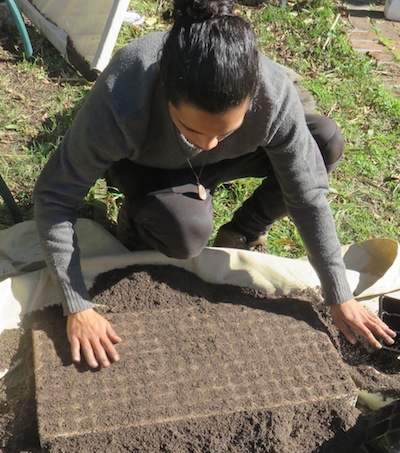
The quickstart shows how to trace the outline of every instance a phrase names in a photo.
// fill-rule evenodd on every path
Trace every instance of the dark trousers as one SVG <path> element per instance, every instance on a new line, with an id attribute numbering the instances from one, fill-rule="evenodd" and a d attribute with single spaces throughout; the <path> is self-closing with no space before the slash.
<path id="1" fill-rule="evenodd" d="M 218 184 L 246 177 L 258 177 L 264 179 L 252 195 L 234 214 L 231 225 L 251 240 L 266 232 L 274 222 L 287 214 L 287 209 L 285 205 L 279 183 L 276 178 L 270 161 L 264 149 L 260 148 L 253 153 L 205 166 L 201 174 L 201 182 L 207 189 L 207 200 L 199 199 L 197 186 L 193 172 L 190 168 L 178 170 L 157 169 L 138 165 L 126 159 L 117 162 L 109 169 L 107 177 L 110 185 L 118 187 L 125 195 L 118 222 L 118 237 L 130 250 L 139 250 L 142 243 L 171 257 L 185 259 L 198 255 L 207 244 L 213 229 L 213 218 L 212 195 Z M 319 148 L 328 174 L 335 168 L 342 154 L 344 140 L 335 122 L 325 117 L 316 115 L 306 115 L 307 125 Z M 194 168 L 197 173 L 201 170 Z"/>

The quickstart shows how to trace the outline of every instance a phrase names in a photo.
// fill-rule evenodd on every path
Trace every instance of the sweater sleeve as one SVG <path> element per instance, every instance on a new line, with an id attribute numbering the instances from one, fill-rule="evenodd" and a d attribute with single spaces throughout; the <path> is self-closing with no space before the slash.
<path id="1" fill-rule="evenodd" d="M 342 303 L 353 298 L 347 279 L 346 273 L 332 213 L 327 199 L 328 189 L 328 180 L 322 157 L 312 136 L 307 127 L 304 113 L 299 99 L 292 85 L 288 81 L 282 83 L 279 97 L 273 105 L 280 106 L 275 115 L 275 121 L 271 124 L 272 136 L 266 149 L 281 187 L 285 202 L 302 239 L 310 262 L 315 270 L 320 280 L 324 295 L 325 303 L 331 305 Z"/>
<path id="2" fill-rule="evenodd" d="M 104 83 L 100 79 L 93 88 L 60 145 L 46 164 L 36 184 L 34 192 L 34 206 L 37 229 L 47 265 L 51 275 L 58 288 L 65 315 L 86 309 L 92 306 L 82 273 L 80 263 L 80 253 L 74 228 L 77 218 L 76 209 L 96 179 L 104 175 L 105 170 L 115 161 L 127 156 L 128 150 L 114 111 L 112 100 Z"/>
<path id="3" fill-rule="evenodd" d="M 106 170 L 115 162 L 124 158 L 137 159 L 146 130 L 149 113 L 149 100 L 158 72 L 157 60 L 159 50 L 164 38 L 164 33 L 153 33 L 132 42 L 118 51 L 97 80 L 58 148 L 45 166 L 36 184 L 34 192 L 34 205 L 37 228 L 45 259 L 52 277 L 59 290 L 62 305 L 66 315 L 92 307 L 82 273 L 80 262 L 80 252 L 74 228 L 77 218 L 76 210 L 90 188 L 98 178 L 104 176 Z"/>

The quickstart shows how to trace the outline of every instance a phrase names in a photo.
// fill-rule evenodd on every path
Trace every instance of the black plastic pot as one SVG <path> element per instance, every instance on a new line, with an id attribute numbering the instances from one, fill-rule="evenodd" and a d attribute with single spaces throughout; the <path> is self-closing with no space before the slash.
<path id="1" fill-rule="evenodd" d="M 396 401 L 373 412 L 370 418 L 364 441 L 357 451 L 357 453 L 400 453 L 400 400 L 396 400 Z"/>
<path id="2" fill-rule="evenodd" d="M 386 295 L 384 295 L 379 298 L 379 315 L 382 320 L 393 330 L 398 334 L 393 345 L 387 345 L 383 342 L 381 342 L 383 349 L 394 352 L 395 353 L 400 354 L 400 300 Z"/>

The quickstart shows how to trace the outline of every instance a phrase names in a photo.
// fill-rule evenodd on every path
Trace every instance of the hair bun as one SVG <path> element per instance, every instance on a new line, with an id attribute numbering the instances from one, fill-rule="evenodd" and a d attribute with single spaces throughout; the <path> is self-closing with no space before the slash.
<path id="1" fill-rule="evenodd" d="M 232 15 L 234 2 L 232 0 L 174 0 L 174 16 L 175 20 L 182 19 L 189 19 L 192 21 L 201 21 L 206 20 L 213 16 Z"/>

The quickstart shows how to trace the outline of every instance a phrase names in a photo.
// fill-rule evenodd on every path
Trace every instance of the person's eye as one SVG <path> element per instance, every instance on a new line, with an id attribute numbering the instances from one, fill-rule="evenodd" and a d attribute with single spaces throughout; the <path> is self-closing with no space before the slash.
<path id="1" fill-rule="evenodd" d="M 226 138 L 231 135 L 234 131 L 230 132 L 226 134 L 219 136 L 218 135 L 218 140 L 220 141 Z"/>

